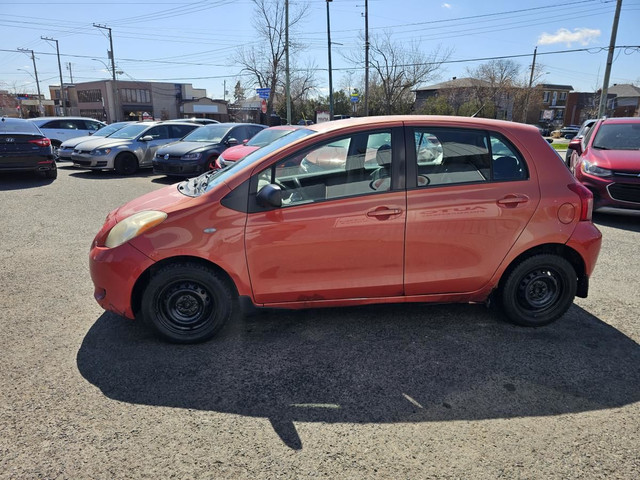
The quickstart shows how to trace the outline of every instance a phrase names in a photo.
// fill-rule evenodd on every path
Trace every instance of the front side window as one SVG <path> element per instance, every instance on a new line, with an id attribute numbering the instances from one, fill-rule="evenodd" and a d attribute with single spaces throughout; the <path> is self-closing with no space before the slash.
<path id="1" fill-rule="evenodd" d="M 145 131 L 144 136 L 152 136 L 154 140 L 166 139 L 171 138 L 169 135 L 169 127 L 166 125 L 158 125 L 158 126 L 151 128 L 146 132 Z"/>
<path id="2" fill-rule="evenodd" d="M 280 161 L 259 173 L 254 180 L 252 189 L 257 192 L 269 183 L 277 185 L 282 189 L 283 207 L 348 197 L 389 191 L 391 187 L 392 146 L 391 131 L 380 131 L 355 134 L 351 136 L 325 142 Z"/>

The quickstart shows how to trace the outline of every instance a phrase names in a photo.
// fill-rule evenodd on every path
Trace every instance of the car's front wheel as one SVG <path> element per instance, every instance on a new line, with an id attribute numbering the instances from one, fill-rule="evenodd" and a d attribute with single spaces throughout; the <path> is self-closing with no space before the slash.
<path id="1" fill-rule="evenodd" d="M 552 254 L 540 254 L 525 259 L 514 268 L 505 280 L 500 292 L 500 299 L 503 310 L 509 320 L 518 325 L 534 327 L 549 324 L 563 315 L 570 307 L 576 294 L 577 284 L 577 275 L 572 265 L 565 258 Z"/>
<path id="2" fill-rule="evenodd" d="M 136 172 L 138 168 L 138 161 L 137 157 L 133 154 L 129 152 L 123 152 L 116 157 L 114 167 L 117 174 L 124 175 L 130 175 Z"/>
<path id="3" fill-rule="evenodd" d="M 143 319 L 153 327 L 160 336 L 174 343 L 195 343 L 207 340 L 214 336 L 238 311 L 236 294 L 224 279 L 211 268 L 195 263 L 178 263 L 165 266 L 154 274 L 144 292 L 141 303 Z"/>

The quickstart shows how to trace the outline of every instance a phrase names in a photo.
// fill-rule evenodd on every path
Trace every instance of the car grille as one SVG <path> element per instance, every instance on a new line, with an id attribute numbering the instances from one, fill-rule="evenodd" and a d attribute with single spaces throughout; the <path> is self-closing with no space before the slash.
<path id="1" fill-rule="evenodd" d="M 609 194 L 614 200 L 628 202 L 636 203 L 640 203 L 640 184 L 633 184 L 615 183 L 608 186 L 608 190 Z"/>

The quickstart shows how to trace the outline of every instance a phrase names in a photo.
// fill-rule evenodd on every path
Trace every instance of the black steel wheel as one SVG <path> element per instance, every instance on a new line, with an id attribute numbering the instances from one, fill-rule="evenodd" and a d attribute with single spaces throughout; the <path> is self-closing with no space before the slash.
<path id="1" fill-rule="evenodd" d="M 165 266 L 153 275 L 142 297 L 142 316 L 163 338 L 176 343 L 195 343 L 207 340 L 215 335 L 238 310 L 236 296 L 225 281 L 213 270 L 205 266 L 187 263 L 180 263 Z"/>
<path id="2" fill-rule="evenodd" d="M 541 326 L 551 323 L 563 315 L 570 307 L 576 294 L 577 284 L 577 275 L 572 265 L 565 258 L 551 254 L 541 254 L 526 259 L 516 266 L 506 279 L 500 292 L 500 297 L 503 310 L 509 320 L 516 324 L 524 326 Z"/>
<path id="3" fill-rule="evenodd" d="M 114 167 L 116 172 L 121 175 L 130 175 L 136 172 L 138 168 L 138 160 L 136 156 L 132 153 L 128 152 L 124 152 L 119 154 L 116 158 Z"/>

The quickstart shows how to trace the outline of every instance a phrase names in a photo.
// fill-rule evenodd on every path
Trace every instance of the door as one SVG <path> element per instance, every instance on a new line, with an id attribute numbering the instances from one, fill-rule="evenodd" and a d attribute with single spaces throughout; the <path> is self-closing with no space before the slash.
<path id="1" fill-rule="evenodd" d="M 140 162 L 140 166 L 148 166 L 152 165 L 152 160 L 157 150 L 162 146 L 170 142 L 170 132 L 169 125 L 157 125 L 144 132 L 141 137 L 152 136 L 152 140 L 145 142 L 138 141 L 141 146 L 142 152 L 142 156 Z"/>
<path id="2" fill-rule="evenodd" d="M 486 285 L 535 212 L 539 199 L 538 183 L 531 178 L 523 155 L 503 136 L 481 130 L 425 127 L 415 129 L 406 142 L 414 142 L 415 147 L 408 154 L 408 187 L 408 209 L 406 247 L 405 282 L 405 295 L 470 292 L 476 291 Z"/>
<path id="3" fill-rule="evenodd" d="M 329 140 L 278 162 L 254 175 L 251 186 L 250 205 L 245 238 L 248 265 L 255 301 L 263 304 L 333 299 L 398 296 L 403 294 L 403 254 L 406 211 L 406 194 L 399 173 L 402 142 L 402 129 L 363 132 Z M 255 194 L 267 184 L 277 184 L 283 191 L 283 205 L 278 208 L 262 208 L 255 201 Z"/>

